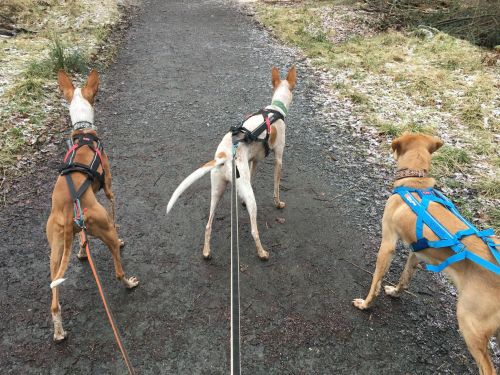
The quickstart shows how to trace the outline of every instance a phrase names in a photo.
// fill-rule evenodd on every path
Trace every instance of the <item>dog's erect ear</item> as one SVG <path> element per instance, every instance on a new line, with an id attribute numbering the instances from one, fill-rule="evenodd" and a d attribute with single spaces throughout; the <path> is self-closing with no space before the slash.
<path id="1" fill-rule="evenodd" d="M 429 135 L 428 140 L 429 140 L 428 145 L 428 149 L 431 154 L 440 148 L 444 143 L 440 138 L 436 137 L 430 137 Z"/>
<path id="2" fill-rule="evenodd" d="M 58 79 L 59 87 L 62 92 L 65 99 L 70 103 L 72 100 L 75 88 L 74 87 L 71 80 L 68 76 L 65 71 L 61 69 L 61 70 L 58 71 Z"/>
<path id="3" fill-rule="evenodd" d="M 94 100 L 95 97 L 98 91 L 99 83 L 99 76 L 96 70 L 94 68 L 89 75 L 86 83 L 85 87 L 82 88 L 82 94 L 85 99 L 91 104 L 93 104 Z"/>
<path id="4" fill-rule="evenodd" d="M 279 85 L 281 81 L 280 74 L 280 73 L 277 67 L 273 67 L 272 70 L 272 81 L 273 89 L 275 90 Z"/>
<path id="5" fill-rule="evenodd" d="M 288 72 L 286 79 L 287 80 L 289 84 L 290 90 L 293 90 L 296 84 L 296 69 L 295 65 L 293 65 Z"/>
<path id="6" fill-rule="evenodd" d="M 394 156 L 395 160 L 396 158 L 396 161 L 401 152 L 401 148 L 402 144 L 401 137 L 400 138 L 394 139 L 391 144 L 391 146 Z"/>

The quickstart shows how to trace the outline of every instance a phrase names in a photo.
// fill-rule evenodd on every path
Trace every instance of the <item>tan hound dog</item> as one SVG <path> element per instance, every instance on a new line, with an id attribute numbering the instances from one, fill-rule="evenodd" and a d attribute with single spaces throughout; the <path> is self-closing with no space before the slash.
<path id="1" fill-rule="evenodd" d="M 55 184 L 52 196 L 52 209 L 47 222 L 46 231 L 51 250 L 50 262 L 52 297 L 51 309 L 54 328 L 54 341 L 58 342 L 64 340 L 67 335 L 62 326 L 61 309 L 59 302 L 59 285 L 63 282 L 63 278 L 68 266 L 74 235 L 81 230 L 74 224 L 74 204 L 66 176 L 59 176 Z M 80 200 L 84 213 L 84 220 L 89 234 L 102 240 L 108 247 L 112 254 L 117 278 L 128 288 L 134 288 L 140 282 L 134 277 L 126 278 L 120 260 L 120 247 L 124 244 L 118 237 L 114 221 L 114 197 L 111 187 L 111 176 L 108 157 L 103 150 L 99 156 L 100 164 L 96 171 L 104 177 L 102 187 L 106 196 L 111 201 L 111 216 L 97 200 L 95 194 L 101 188 L 101 182 L 94 178 L 89 188 L 81 196 Z M 94 117 L 93 102 L 98 90 L 99 82 L 99 75 L 94 69 L 89 75 L 86 85 L 82 88 L 75 88 L 70 79 L 64 71 L 59 71 L 58 78 L 59 86 L 65 98 L 70 104 L 70 115 L 74 130 L 71 135 L 72 139 L 85 136 L 92 140 L 98 138 L 94 124 Z M 97 144 L 91 141 L 90 146 L 83 146 L 74 152 L 74 162 L 83 165 L 91 165 L 97 157 L 97 153 L 91 149 L 91 144 L 97 149 Z M 74 171 L 68 175 L 77 190 L 89 178 L 87 174 L 79 171 Z M 78 257 L 82 259 L 87 256 L 81 247 Z"/>
<path id="2" fill-rule="evenodd" d="M 477 363 L 482 375 L 491 375 L 496 373 L 488 352 L 488 341 L 491 336 L 496 334 L 498 339 L 500 324 L 500 276 L 467 259 L 449 265 L 444 271 L 449 275 L 458 289 L 457 316 L 460 330 L 472 355 Z M 382 219 L 382 240 L 369 293 L 365 299 L 354 299 L 353 305 L 363 310 L 371 307 L 380 290 L 383 277 L 387 272 L 393 258 L 398 240 L 411 244 L 416 242 L 416 216 L 408 205 L 398 194 L 393 194 L 387 202 Z M 431 163 L 431 154 L 442 146 L 443 142 L 439 138 L 418 134 L 405 134 L 392 142 L 392 149 L 397 163 L 399 177 L 394 184 L 395 188 L 401 186 L 418 189 L 432 188 L 435 184 L 435 180 L 427 176 Z M 416 252 L 411 251 L 397 286 L 385 286 L 385 293 L 392 297 L 397 297 L 407 288 L 416 269 L 419 258 L 433 265 L 440 264 L 455 253 L 448 247 L 436 248 L 429 248 Z M 466 225 L 455 215 L 439 203 L 431 202 L 427 211 L 452 234 L 467 229 Z M 475 235 L 462 238 L 462 243 L 473 253 L 490 262 L 496 262 L 486 243 Z M 423 234 L 426 239 L 433 242 L 439 238 L 425 224 Z M 492 237 L 493 243 L 500 243 L 499 239 Z M 413 193 L 415 199 L 419 199 L 417 194 Z"/>

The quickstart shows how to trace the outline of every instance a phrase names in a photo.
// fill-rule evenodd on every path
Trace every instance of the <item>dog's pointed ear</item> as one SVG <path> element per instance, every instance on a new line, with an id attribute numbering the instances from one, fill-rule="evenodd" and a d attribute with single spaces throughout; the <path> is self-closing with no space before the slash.
<path id="1" fill-rule="evenodd" d="M 394 139 L 391 144 L 391 150 L 392 148 L 394 158 L 397 160 L 401 152 L 402 142 L 401 137 Z"/>
<path id="2" fill-rule="evenodd" d="M 94 102 L 94 99 L 98 91 L 99 83 L 99 77 L 98 73 L 94 68 L 89 75 L 87 79 L 86 85 L 82 88 L 82 94 L 85 99 L 91 104 L 95 103 Z"/>
<path id="3" fill-rule="evenodd" d="M 273 90 L 275 90 L 279 85 L 281 81 L 280 74 L 278 68 L 273 66 L 272 71 L 272 80 Z"/>
<path id="4" fill-rule="evenodd" d="M 70 103 L 72 100 L 74 92 L 75 89 L 71 80 L 68 76 L 65 71 L 61 69 L 61 70 L 58 71 L 58 81 L 59 87 L 65 99 Z"/>
<path id="5" fill-rule="evenodd" d="M 286 79 L 287 80 L 289 84 L 290 90 L 292 90 L 295 88 L 296 82 L 296 69 L 295 65 L 293 65 L 288 72 Z"/>
<path id="6" fill-rule="evenodd" d="M 428 149 L 431 154 L 440 148 L 444 143 L 440 138 L 436 137 L 429 137 L 428 148 Z"/>

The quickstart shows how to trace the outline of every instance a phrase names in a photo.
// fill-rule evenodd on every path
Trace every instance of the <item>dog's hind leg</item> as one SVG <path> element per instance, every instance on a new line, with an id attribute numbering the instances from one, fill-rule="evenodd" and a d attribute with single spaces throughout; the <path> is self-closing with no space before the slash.
<path id="1" fill-rule="evenodd" d="M 251 182 L 252 182 L 256 174 L 257 168 L 257 160 L 253 160 L 251 161 L 250 162 L 250 167 L 249 165 L 250 171 L 250 176 Z"/>
<path id="2" fill-rule="evenodd" d="M 392 297 L 399 297 L 402 292 L 407 289 L 410 282 L 417 268 L 418 262 L 418 258 L 414 252 L 410 251 L 405 267 L 402 273 L 399 281 L 396 287 L 389 285 L 385 285 L 384 288 L 386 294 Z"/>
<path id="3" fill-rule="evenodd" d="M 104 207 L 99 204 L 96 204 L 88 210 L 93 213 L 91 217 L 89 217 L 88 224 L 90 234 L 102 240 L 108 247 L 112 255 L 114 263 L 116 277 L 128 288 L 134 288 L 139 284 L 139 280 L 135 277 L 126 278 L 121 264 L 120 243 L 115 226 Z"/>
<path id="4" fill-rule="evenodd" d="M 457 317 L 460 330 L 470 352 L 477 364 L 481 375 L 496 375 L 496 372 L 488 352 L 488 346 L 489 338 L 494 334 L 494 329 L 490 329 L 487 319 L 477 316 L 474 310 L 477 306 L 469 301 L 467 301 L 463 298 L 459 297 L 459 300 L 457 304 Z"/>
<path id="5" fill-rule="evenodd" d="M 381 284 L 383 278 L 387 272 L 392 261 L 393 255 L 394 255 L 398 238 L 395 232 L 388 228 L 383 219 L 382 228 L 382 242 L 377 257 L 376 267 L 369 292 L 365 299 L 357 299 L 353 300 L 353 305 L 361 310 L 369 308 L 380 292 Z"/>
<path id="6" fill-rule="evenodd" d="M 257 160 L 253 160 L 249 162 L 250 176 L 250 180 L 252 187 L 253 185 L 253 181 L 256 174 L 257 166 Z M 246 208 L 246 204 L 244 200 L 241 201 L 242 206 Z"/>
<path id="7" fill-rule="evenodd" d="M 61 307 L 59 301 L 59 289 L 58 284 L 63 281 L 62 277 L 67 267 L 67 260 L 69 260 L 69 255 L 68 253 L 65 260 L 64 258 L 67 248 L 71 252 L 71 247 L 73 235 L 71 226 L 69 234 L 66 234 L 67 228 L 59 225 L 54 222 L 54 217 L 51 215 L 48 220 L 47 225 L 47 237 L 51 248 L 50 263 L 51 280 L 55 284 L 51 284 L 52 293 L 51 310 L 52 319 L 54 327 L 54 333 L 53 338 L 55 342 L 61 342 L 66 338 L 67 332 L 63 329 L 61 313 Z M 61 266 L 65 267 L 63 270 Z M 65 264 L 62 264 L 64 260 Z"/>
<path id="8" fill-rule="evenodd" d="M 249 176 L 242 176 L 237 181 L 237 187 L 238 193 L 243 200 L 245 201 L 247 210 L 250 218 L 251 226 L 251 232 L 253 237 L 256 244 L 258 256 L 261 260 L 265 260 L 269 259 L 269 254 L 263 247 L 261 243 L 257 225 L 257 207 L 254 194 L 250 183 Z"/>
<path id="9" fill-rule="evenodd" d="M 205 238 L 203 252 L 203 257 L 207 260 L 211 258 L 211 253 L 210 242 L 211 238 L 212 226 L 215 210 L 224 192 L 228 182 L 224 179 L 224 175 L 218 170 L 214 169 L 211 173 L 211 200 L 210 211 L 208 221 L 205 230 Z"/>
<path id="10" fill-rule="evenodd" d="M 52 229 L 58 231 L 55 235 L 54 241 L 58 241 L 59 238 L 63 238 L 62 248 L 63 247 L 62 256 L 57 259 L 58 266 L 52 276 L 52 280 L 51 287 L 59 284 L 65 280 L 63 278 L 68 266 L 70 258 L 73 239 L 73 224 L 71 221 L 67 221 L 62 227 L 56 223 Z M 59 247 L 61 246 L 59 243 L 54 246 Z M 57 252 L 60 253 L 62 252 L 58 248 Z"/>

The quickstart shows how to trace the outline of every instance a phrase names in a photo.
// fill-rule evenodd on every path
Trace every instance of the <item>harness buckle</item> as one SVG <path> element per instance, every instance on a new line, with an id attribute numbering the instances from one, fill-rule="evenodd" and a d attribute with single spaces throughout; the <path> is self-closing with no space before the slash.
<path id="1" fill-rule="evenodd" d="M 412 249 L 416 252 L 430 247 L 427 239 L 425 238 L 420 238 L 415 242 L 411 244 Z"/>

